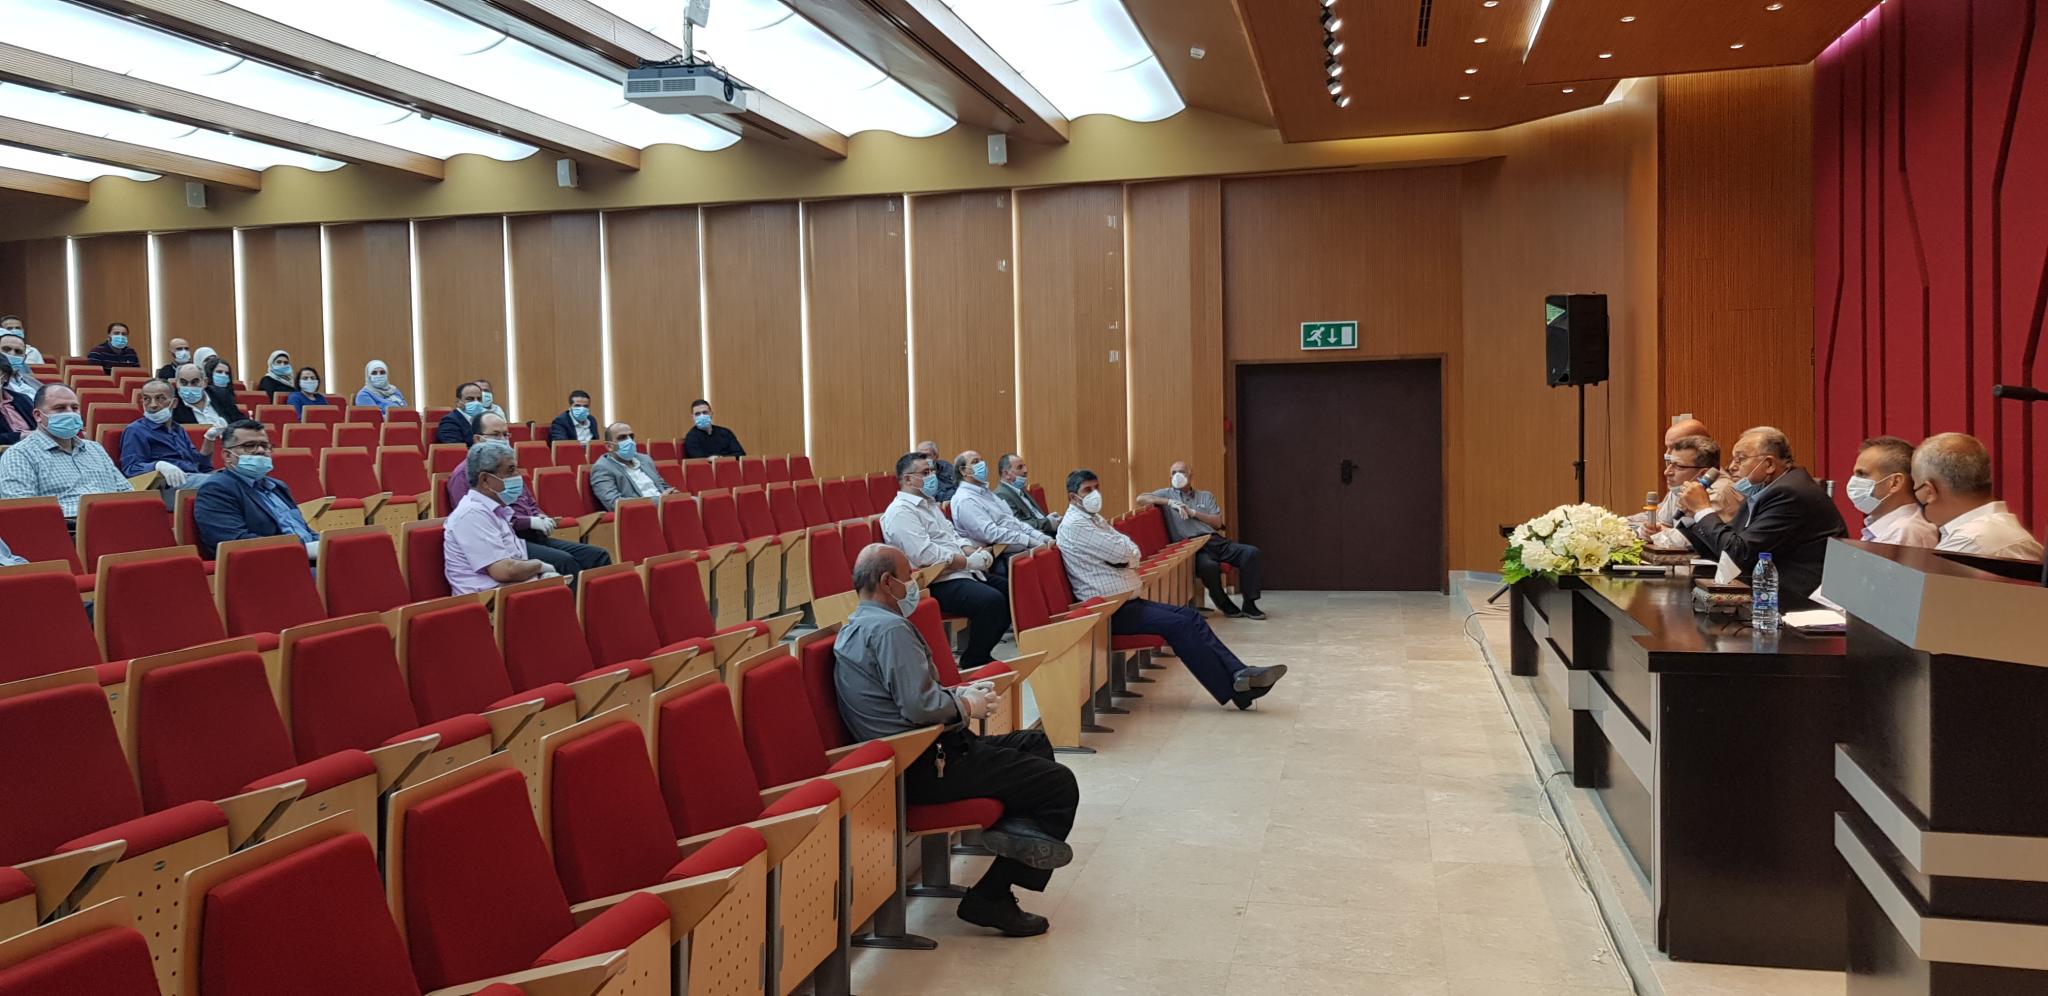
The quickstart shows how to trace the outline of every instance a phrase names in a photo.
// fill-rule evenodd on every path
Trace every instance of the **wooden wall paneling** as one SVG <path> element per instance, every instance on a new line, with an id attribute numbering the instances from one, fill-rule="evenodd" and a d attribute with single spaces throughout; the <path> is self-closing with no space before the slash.
<path id="1" fill-rule="evenodd" d="M 703 264 L 708 365 L 706 397 L 712 402 L 719 423 L 732 428 L 750 454 L 803 453 L 804 443 L 799 208 L 792 202 L 704 208 Z"/>
<path id="2" fill-rule="evenodd" d="M 333 349 L 328 361 L 334 368 L 328 372 L 330 390 L 351 398 L 365 386 L 364 369 L 373 359 L 385 362 L 393 385 L 397 385 L 414 408 L 424 408 L 413 358 L 410 225 L 402 220 L 326 226 L 323 230 L 327 253 L 328 285 L 325 290 L 332 329 Z"/>
<path id="3" fill-rule="evenodd" d="M 1129 488 L 1124 317 L 1123 189 L 1119 184 L 1018 191 L 1017 198 L 1018 391 L 1022 400 L 1021 449 L 1050 495 L 1061 490 L 1066 473 L 1086 466 L 1100 475 L 1106 510 L 1129 508 Z M 1050 500 L 1064 508 L 1064 497 Z"/>
<path id="4" fill-rule="evenodd" d="M 268 353 L 279 348 L 289 350 L 295 367 L 315 366 L 322 372 L 324 392 L 352 394 L 360 385 L 354 372 L 331 370 L 324 343 L 320 231 L 315 225 L 282 228 L 250 229 L 238 233 L 241 239 L 243 328 L 249 339 L 249 384 L 265 375 Z"/>
<path id="5" fill-rule="evenodd" d="M 854 200 L 806 203 L 804 207 L 808 316 L 808 390 L 813 468 L 821 477 L 873 472 L 903 453 L 908 430 L 907 311 L 905 280 L 904 204 L 902 198 L 865 198 Z M 992 465 L 999 454 L 985 455 Z"/>
<path id="6" fill-rule="evenodd" d="M 1222 186 L 1216 178 L 1127 185 L 1128 309 L 1129 475 L 1134 493 L 1166 486 L 1173 461 L 1189 460 L 1199 486 L 1225 496 L 1229 479 L 1224 459 L 1227 437 L 1223 415 Z"/>
<path id="7" fill-rule="evenodd" d="M 618 397 L 604 397 L 600 387 L 591 387 L 596 406 L 604 413 L 622 412 L 646 437 L 679 437 L 690 429 L 689 402 L 704 394 L 700 330 L 702 287 L 699 276 L 699 210 L 693 206 L 605 213 L 603 217 L 610 310 L 613 388 Z M 753 442 L 739 428 L 743 445 Z"/>
<path id="8" fill-rule="evenodd" d="M 98 236 L 76 240 L 79 329 L 73 330 L 73 349 L 81 356 L 104 339 L 108 323 L 118 321 L 128 324 L 131 342 L 146 366 L 154 363 L 158 350 L 152 346 L 147 234 Z M 203 237 L 180 237 L 160 245 L 165 325 L 204 331 L 210 344 L 233 360 L 234 331 L 229 233 L 215 232 Z M 52 352 L 46 340 L 38 343 L 47 360 L 55 361 L 63 350 Z"/>
<path id="9" fill-rule="evenodd" d="M 492 381 L 495 393 L 502 396 L 508 383 L 504 254 L 504 220 L 499 217 L 471 217 L 417 222 L 420 359 L 421 396 L 412 399 L 422 407 L 454 404 L 456 384 L 479 377 Z"/>
<path id="10" fill-rule="evenodd" d="M 661 394 L 639 396 L 634 411 L 617 408 L 617 399 L 603 398 L 603 353 L 599 220 L 595 213 L 560 214 L 516 216 L 509 219 L 509 257 L 516 363 L 516 391 L 507 386 L 506 412 L 517 421 L 537 421 L 543 427 L 567 406 L 567 393 L 581 388 L 611 407 L 596 409 L 601 418 L 633 421 L 639 409 L 651 410 L 674 402 Z"/>
<path id="11" fill-rule="evenodd" d="M 31 342 L 51 361 L 70 350 L 69 281 L 66 257 L 67 241 L 61 237 L 0 243 L 0 314 L 14 314 L 22 319 Z"/>
<path id="12" fill-rule="evenodd" d="M 912 196 L 910 200 L 910 375 L 916 380 L 911 395 L 911 439 L 932 439 L 947 453 L 971 448 L 998 456 L 1018 448 L 1013 250 L 1011 195 L 1006 190 Z"/>

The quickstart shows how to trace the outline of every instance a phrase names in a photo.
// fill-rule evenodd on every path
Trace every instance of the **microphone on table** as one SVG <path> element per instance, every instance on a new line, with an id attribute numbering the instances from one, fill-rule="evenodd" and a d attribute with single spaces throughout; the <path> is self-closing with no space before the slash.
<path id="1" fill-rule="evenodd" d="M 2017 385 L 1995 385 L 1992 389 L 1993 398 L 2026 402 L 2037 402 L 2048 401 L 2048 392 L 2034 387 Z"/>

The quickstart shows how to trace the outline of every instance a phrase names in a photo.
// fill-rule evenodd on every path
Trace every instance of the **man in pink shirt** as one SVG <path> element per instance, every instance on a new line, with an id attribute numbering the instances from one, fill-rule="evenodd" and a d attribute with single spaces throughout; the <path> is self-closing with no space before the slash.
<path id="1" fill-rule="evenodd" d="M 514 450 L 506 443 L 486 440 L 469 449 L 463 470 L 470 487 L 444 525 L 444 554 L 446 578 L 453 594 L 470 594 L 557 573 L 544 562 L 528 557 L 525 545 L 512 528 L 513 505 L 524 491 L 524 479 L 519 475 Z"/>

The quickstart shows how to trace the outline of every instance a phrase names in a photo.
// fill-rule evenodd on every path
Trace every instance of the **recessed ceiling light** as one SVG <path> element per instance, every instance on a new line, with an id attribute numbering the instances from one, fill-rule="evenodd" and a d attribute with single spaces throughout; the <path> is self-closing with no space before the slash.
<path id="1" fill-rule="evenodd" d="M 1499 5 L 1500 0 L 1485 0 L 1484 7 L 1489 8 L 1493 8 Z"/>
<path id="2" fill-rule="evenodd" d="M 1325 61 L 1326 76 L 1338 77 L 1342 76 L 1344 69 L 1343 64 L 1333 58 Z"/>
<path id="3" fill-rule="evenodd" d="M 1566 87 L 1562 89 L 1562 92 L 1566 94 L 1570 94 L 1575 92 L 1575 88 L 1571 87 Z"/>
<path id="4" fill-rule="evenodd" d="M 1348 94 L 1334 98 L 1334 104 L 1340 108 L 1348 107 L 1352 103 L 1352 99 Z"/>
<path id="5" fill-rule="evenodd" d="M 1478 73 L 1480 71 L 1475 67 L 1469 67 L 1464 70 L 1464 74 L 1471 75 Z"/>
<path id="6" fill-rule="evenodd" d="M 1344 42 L 1332 36 L 1326 36 L 1324 46 L 1329 55 L 1333 56 L 1340 55 L 1344 50 Z"/>
<path id="7" fill-rule="evenodd" d="M 1610 59 L 1613 57 L 1613 53 L 1609 52 L 1603 52 L 1598 54 L 1598 58 L 1604 60 Z"/>
<path id="8" fill-rule="evenodd" d="M 1461 101 L 1468 101 L 1472 99 L 1470 95 L 1461 95 L 1457 98 Z"/>
<path id="9" fill-rule="evenodd" d="M 1772 3 L 1765 6 L 1766 11 L 1775 12 L 1780 10 L 1784 7 L 1783 3 Z"/>
<path id="10" fill-rule="evenodd" d="M 1332 10 L 1325 10 L 1320 16 L 1321 24 L 1327 32 L 1335 32 L 1343 27 L 1343 19 Z"/>
<path id="11" fill-rule="evenodd" d="M 1342 81 L 1333 76 L 1326 79 L 1326 88 L 1330 94 L 1335 95 L 1341 93 L 1343 86 Z"/>
<path id="12" fill-rule="evenodd" d="M 1732 44 L 1729 46 L 1731 50 L 1739 50 L 1745 47 L 1745 44 L 1741 42 L 1737 42 Z"/>
<path id="13" fill-rule="evenodd" d="M 1321 0 L 1322 6 L 1327 8 L 1333 6 L 1336 0 Z"/>
<path id="14" fill-rule="evenodd" d="M 1633 15 L 1626 15 L 1619 19 L 1621 23 L 1633 23 L 1637 18 Z"/>
<path id="15" fill-rule="evenodd" d="M 1488 40 L 1488 38 L 1484 36 L 1473 38 L 1473 44 L 1485 44 Z"/>

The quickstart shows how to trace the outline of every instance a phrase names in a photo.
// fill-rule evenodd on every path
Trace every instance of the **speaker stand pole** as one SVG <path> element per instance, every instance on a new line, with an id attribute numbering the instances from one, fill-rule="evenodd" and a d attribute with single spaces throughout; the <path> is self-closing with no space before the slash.
<path id="1" fill-rule="evenodd" d="M 1586 501 L 1586 385 L 1582 383 L 1576 385 L 1577 397 L 1577 458 L 1573 464 L 1575 480 L 1577 488 L 1577 502 L 1583 505 Z"/>

